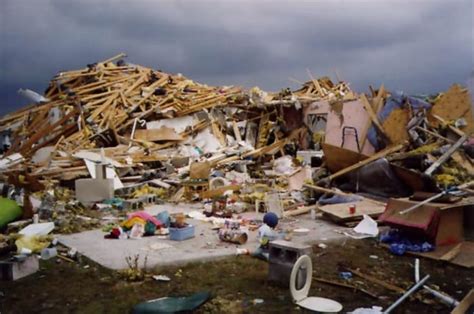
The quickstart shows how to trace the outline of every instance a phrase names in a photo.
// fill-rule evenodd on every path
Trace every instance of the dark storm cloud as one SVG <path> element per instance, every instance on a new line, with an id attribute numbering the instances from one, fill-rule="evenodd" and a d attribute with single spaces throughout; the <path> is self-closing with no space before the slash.
<path id="1" fill-rule="evenodd" d="M 472 70 L 473 39 L 472 0 L 449 1 L 437 0 L 413 1 L 258 1 L 117 1 L 5 0 L 0 4 L 1 64 L 0 89 L 1 114 L 17 107 L 22 101 L 16 95 L 16 90 L 21 87 L 31 88 L 41 92 L 54 74 L 62 70 L 82 68 L 85 64 L 104 59 L 123 51 L 129 55 L 129 61 L 175 73 L 180 72 L 197 81 L 212 84 L 258 85 L 265 89 L 274 90 L 288 86 L 296 86 L 288 77 L 305 80 L 307 67 L 316 74 L 334 76 L 335 71 L 359 91 L 366 91 L 368 84 L 377 85 L 383 82 L 388 88 L 423 93 L 439 91 L 456 82 L 464 83 Z"/>

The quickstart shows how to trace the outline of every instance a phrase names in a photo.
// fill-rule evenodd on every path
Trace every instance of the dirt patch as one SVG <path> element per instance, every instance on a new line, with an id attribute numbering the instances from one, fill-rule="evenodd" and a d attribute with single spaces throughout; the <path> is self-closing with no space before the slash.
<path id="1" fill-rule="evenodd" d="M 41 270 L 36 274 L 15 282 L 0 282 L 0 289 L 2 293 L 0 313 L 127 313 L 137 303 L 161 297 L 186 295 L 204 290 L 212 292 L 213 298 L 200 309 L 198 313 L 300 313 L 300 309 L 292 303 L 288 289 L 277 286 L 267 281 L 268 264 L 247 256 L 239 256 L 220 261 L 193 264 L 182 267 L 155 268 L 151 273 L 167 275 L 171 278 L 171 282 L 158 282 L 148 278 L 140 282 L 125 282 L 118 272 L 105 269 L 86 259 L 76 264 L 65 262 L 58 263 L 54 261 L 41 262 Z M 406 256 L 400 257 L 394 256 L 374 241 L 365 240 L 359 241 L 350 240 L 343 243 L 328 243 L 328 248 L 324 249 L 314 246 L 313 252 L 314 277 L 356 286 L 370 292 L 376 298 L 357 290 L 339 287 L 313 280 L 310 295 L 335 299 L 344 305 L 344 311 L 349 311 L 362 306 L 378 305 L 384 308 L 398 298 L 398 294 L 355 275 L 349 280 L 340 279 L 340 271 L 351 268 L 405 289 L 413 284 L 413 268 L 414 258 Z M 470 270 L 430 260 L 422 259 L 421 264 L 422 275 L 431 274 L 429 285 L 438 288 L 460 300 L 474 284 L 474 273 Z M 426 295 L 418 292 L 419 298 L 430 304 L 425 304 L 415 299 L 404 302 L 395 313 L 446 313 L 449 309 Z"/>

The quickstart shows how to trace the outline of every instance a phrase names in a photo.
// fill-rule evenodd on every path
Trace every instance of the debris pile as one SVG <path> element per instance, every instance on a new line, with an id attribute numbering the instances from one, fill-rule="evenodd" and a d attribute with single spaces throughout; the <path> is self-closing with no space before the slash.
<path id="1" fill-rule="evenodd" d="M 223 242 L 246 244 L 249 230 L 257 226 L 236 216 L 244 212 L 273 212 L 283 218 L 311 213 L 312 220 L 320 213 L 339 223 L 353 227 L 360 219 L 370 223 L 370 236 L 378 235 L 373 217 L 396 230 L 399 237 L 416 235 L 419 243 L 429 243 L 433 250 L 416 252 L 438 258 L 451 252 L 450 261 L 471 268 L 473 259 L 466 259 L 465 252 L 472 254 L 472 244 L 464 235 L 464 219 L 474 202 L 471 187 L 474 183 L 474 126 L 473 107 L 468 90 L 458 84 L 437 95 L 407 95 L 401 92 L 390 92 L 382 85 L 377 91 L 371 87 L 368 95 L 354 93 L 346 82 L 335 83 L 326 77 L 316 79 L 308 72 L 310 80 L 296 90 L 286 89 L 271 94 L 255 87 L 248 90 L 232 86 L 210 86 L 192 81 L 180 74 L 175 75 L 124 62 L 125 54 L 89 65 L 84 69 L 59 73 L 51 81 L 43 96 L 29 90 L 20 90 L 21 94 L 34 100 L 30 106 L 0 118 L 0 179 L 4 200 L 14 200 L 23 207 L 21 212 L 14 203 L 0 218 L 1 228 L 20 218 L 31 219 L 35 214 L 45 221 L 53 221 L 64 233 L 75 220 L 88 221 L 70 229 L 69 233 L 84 228 L 97 228 L 99 217 L 89 213 L 94 211 L 111 218 L 105 228 L 109 238 L 140 238 L 147 235 L 166 235 L 179 241 L 193 238 L 195 230 L 182 216 L 151 215 L 143 211 L 147 205 L 160 203 L 201 202 L 200 220 L 216 222 L 221 229 L 219 235 Z M 400 248 L 400 241 L 389 246 Z M 359 226 L 354 232 L 367 229 Z"/>

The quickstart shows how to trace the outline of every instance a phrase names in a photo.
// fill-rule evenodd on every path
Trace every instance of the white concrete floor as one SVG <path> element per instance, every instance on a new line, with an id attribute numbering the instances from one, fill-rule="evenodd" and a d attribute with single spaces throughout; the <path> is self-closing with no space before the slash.
<path id="1" fill-rule="evenodd" d="M 128 268 L 125 257 L 140 254 L 140 264 L 142 268 L 146 256 L 147 258 L 146 268 L 159 266 L 180 265 L 192 262 L 202 262 L 236 255 L 236 248 L 247 248 L 253 251 L 257 246 L 256 231 L 250 231 L 248 241 L 244 246 L 220 241 L 216 230 L 212 230 L 212 223 L 187 218 L 187 222 L 195 226 L 195 237 L 184 241 L 173 241 L 155 236 L 124 240 L 104 238 L 105 233 L 99 229 L 68 235 L 60 235 L 59 240 L 64 246 L 76 248 L 79 253 L 108 268 L 115 269 L 124 269 Z M 292 228 L 306 228 L 310 230 L 307 235 L 292 235 L 292 241 L 305 244 L 326 243 L 346 237 L 335 231 L 347 229 L 320 219 L 312 220 L 309 213 L 295 217 L 283 219 L 278 226 L 283 229 Z M 187 212 L 198 210 L 202 212 L 202 204 L 165 204 L 163 205 L 154 205 L 146 208 L 146 212 L 155 215 L 165 209 L 170 213 Z M 247 212 L 242 214 L 242 218 L 253 219 L 262 219 L 263 213 Z"/>

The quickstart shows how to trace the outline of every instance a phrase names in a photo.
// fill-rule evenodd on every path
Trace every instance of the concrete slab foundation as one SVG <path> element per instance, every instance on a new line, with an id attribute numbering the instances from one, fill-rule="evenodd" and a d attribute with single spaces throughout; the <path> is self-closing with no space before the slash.
<path id="1" fill-rule="evenodd" d="M 69 235 L 60 235 L 59 240 L 63 245 L 76 248 L 78 252 L 107 268 L 114 269 L 124 269 L 128 268 L 125 257 L 140 254 L 140 263 L 143 268 L 144 257 L 147 256 L 147 268 L 159 266 L 178 265 L 193 262 L 203 262 L 236 255 L 236 248 L 247 248 L 252 251 L 257 247 L 257 231 L 250 231 L 247 243 L 243 245 L 239 245 L 220 241 L 216 230 L 212 230 L 212 223 L 191 219 L 186 220 L 196 227 L 194 238 L 182 241 L 173 241 L 156 236 L 122 240 L 104 238 L 105 233 L 100 230 L 95 230 Z M 302 235 L 293 235 L 292 241 L 303 244 L 322 243 L 346 237 L 333 230 L 343 230 L 344 228 L 322 220 L 312 220 L 309 214 L 281 220 L 279 226 L 286 228 L 306 228 L 310 230 L 308 234 Z M 165 209 L 170 213 L 182 212 L 186 213 L 196 210 L 203 211 L 202 204 L 165 204 L 161 205 L 153 205 L 146 208 L 148 213 L 155 215 Z M 242 214 L 242 218 L 253 219 L 262 219 L 263 213 L 247 212 Z"/>

